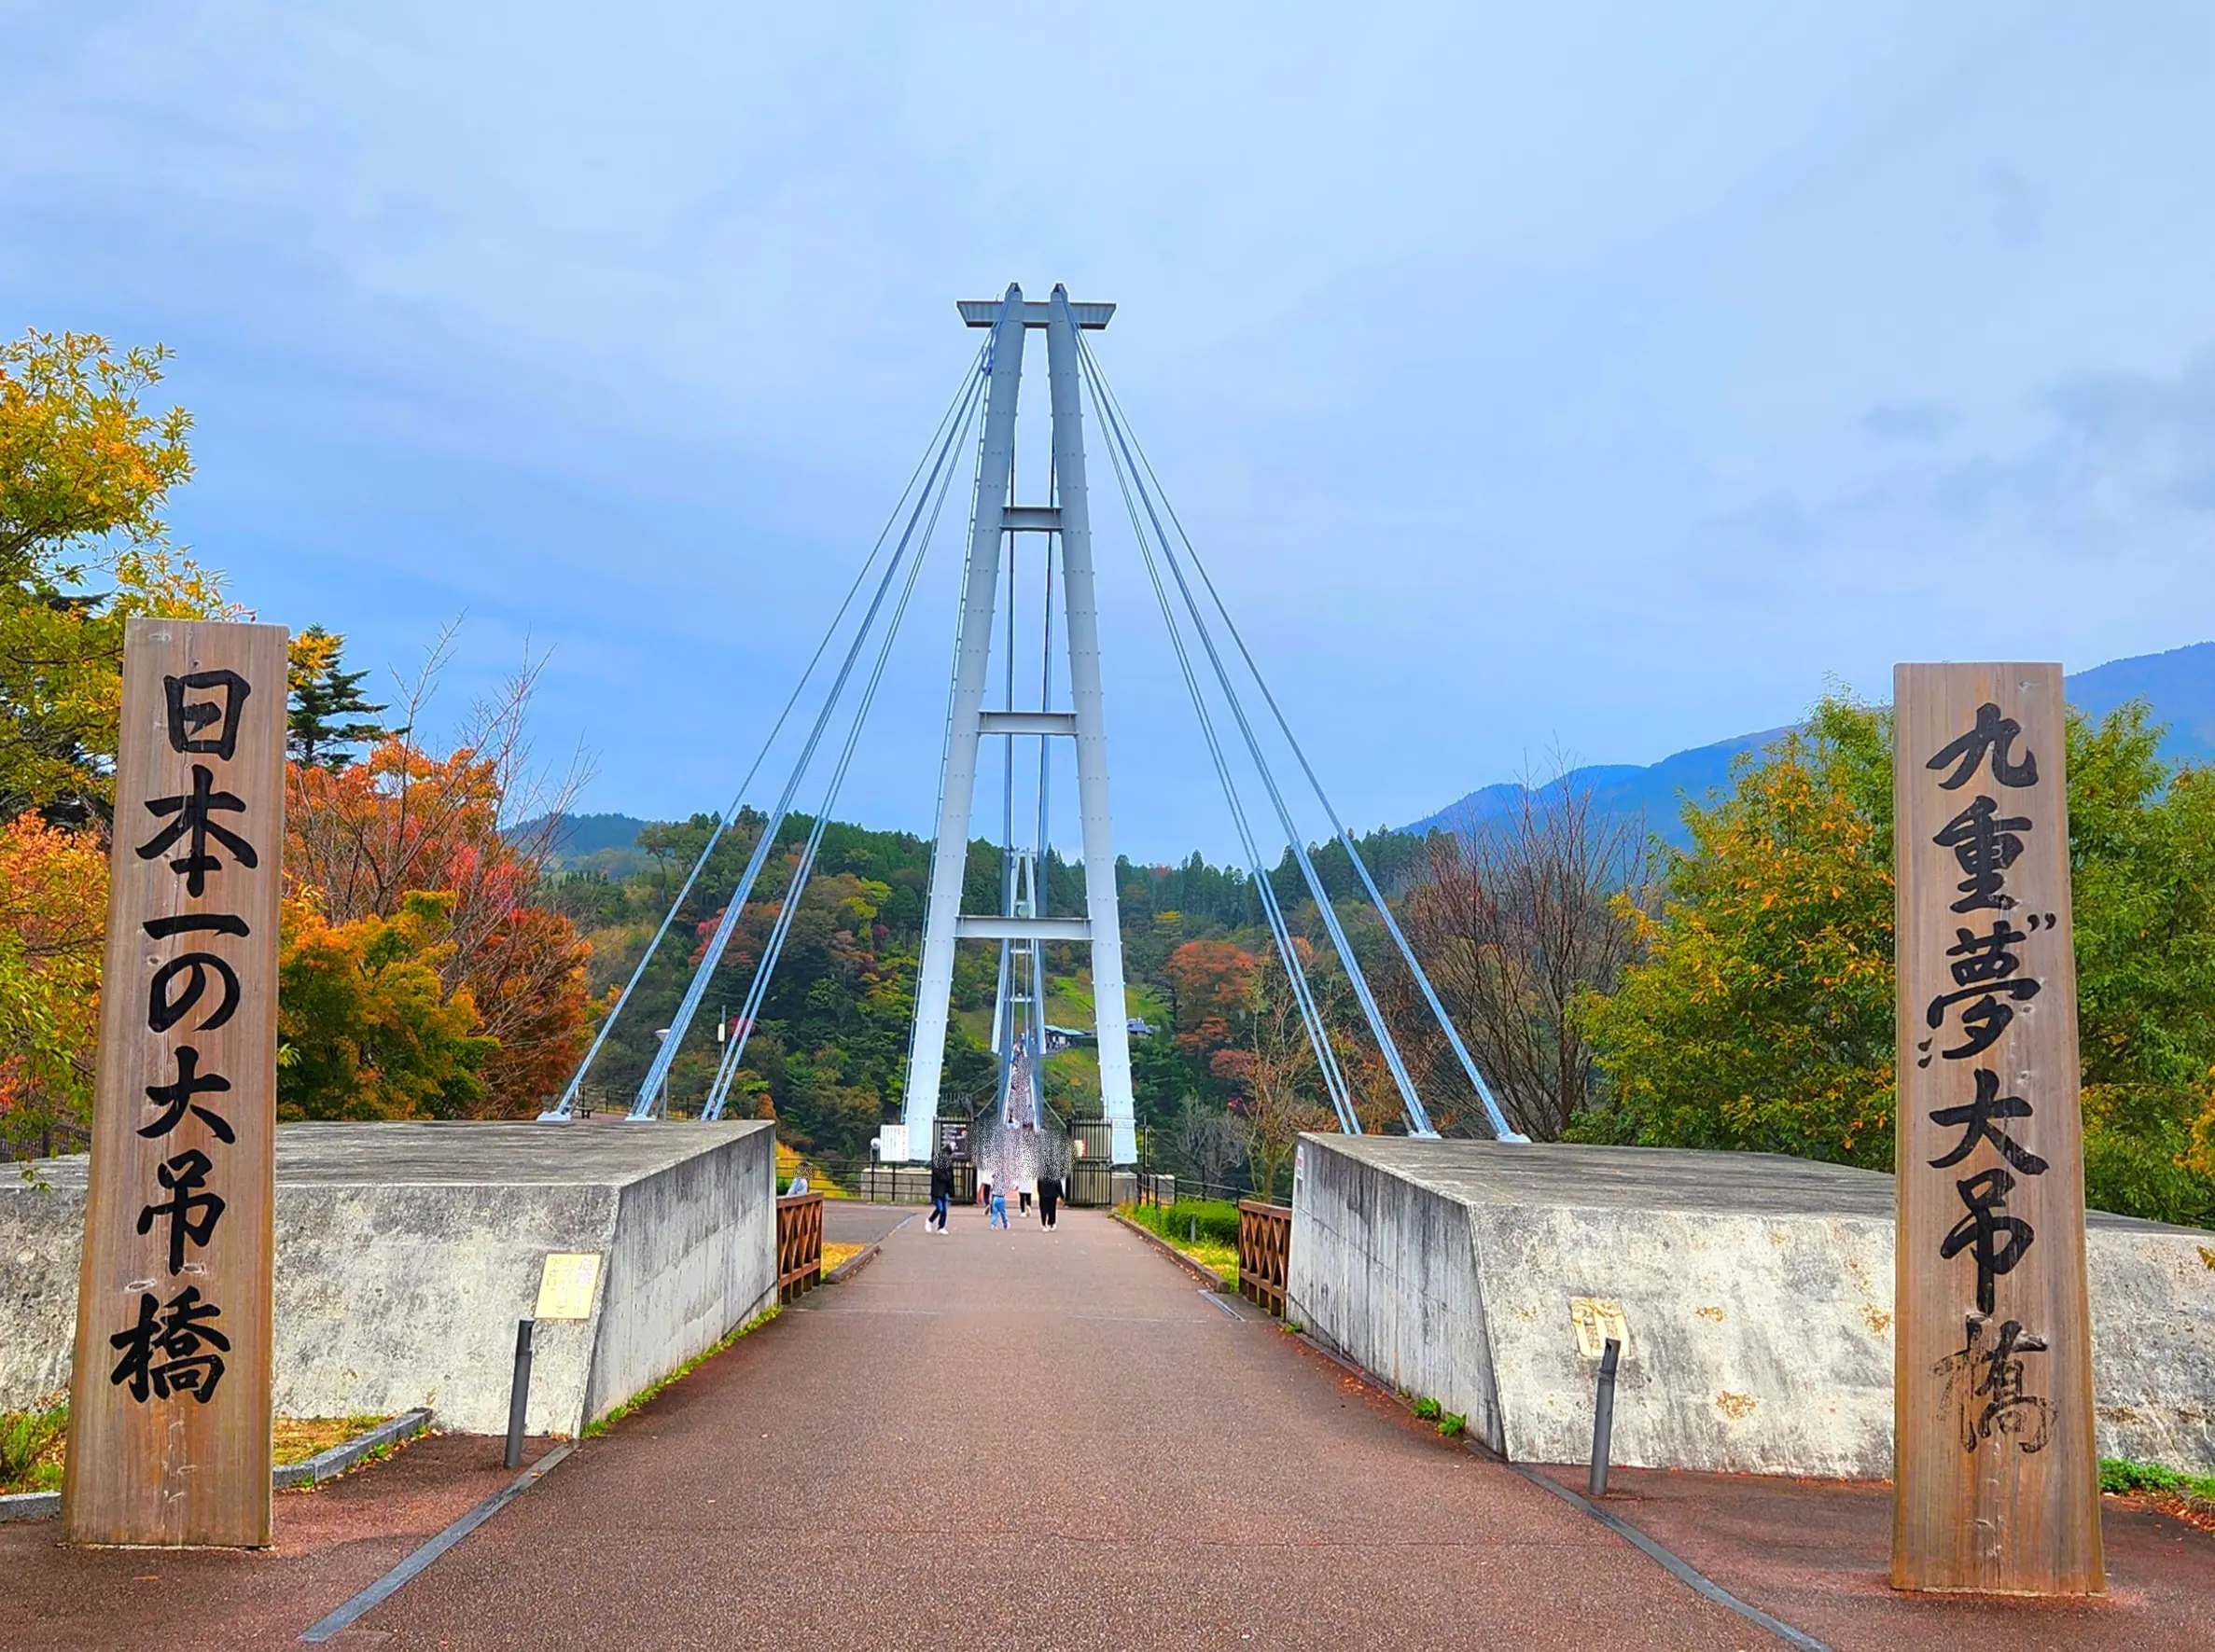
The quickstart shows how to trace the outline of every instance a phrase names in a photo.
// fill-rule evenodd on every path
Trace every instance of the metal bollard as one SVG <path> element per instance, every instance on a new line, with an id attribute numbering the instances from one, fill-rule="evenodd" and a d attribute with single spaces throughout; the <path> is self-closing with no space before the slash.
<path id="1" fill-rule="evenodd" d="M 522 1318 L 518 1323 L 504 1466 L 512 1470 L 521 1466 L 532 1363 L 534 1319 Z"/>
<path id="2" fill-rule="evenodd" d="M 1605 1496 L 1608 1485 L 1613 1412 L 1620 1349 L 1619 1340 L 1609 1337 L 1605 1343 L 1597 1378 L 1594 1430 L 1589 1482 L 1590 1494 L 1595 1497 Z"/>

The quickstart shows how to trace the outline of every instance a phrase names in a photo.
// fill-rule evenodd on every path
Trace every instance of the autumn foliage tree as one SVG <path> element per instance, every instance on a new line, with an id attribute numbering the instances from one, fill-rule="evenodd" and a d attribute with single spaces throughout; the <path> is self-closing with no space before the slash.
<path id="1" fill-rule="evenodd" d="M 120 710 L 123 622 L 134 613 L 215 618 L 228 614 L 216 580 L 169 546 L 160 512 L 170 489 L 190 476 L 189 417 L 179 408 L 158 413 L 141 405 L 168 355 L 160 346 L 118 351 L 97 335 L 32 333 L 0 344 L 0 1152 L 52 1145 L 55 1129 L 89 1118 L 108 878 L 106 833 Z"/>
<path id="2" fill-rule="evenodd" d="M 435 971 L 450 999 L 466 994 L 476 1015 L 475 1034 L 497 1043 L 477 1070 L 484 1090 L 466 1109 L 472 1116 L 527 1117 L 558 1092 L 580 1053 L 591 1013 L 584 974 L 589 949 L 568 920 L 536 902 L 571 781 L 550 796 L 534 782 L 523 726 L 533 674 L 526 668 L 497 700 L 474 710 L 455 748 L 441 757 L 406 730 L 419 726 L 425 688 L 417 689 L 402 730 L 386 734 L 362 760 L 340 770 L 295 763 L 288 770 L 286 879 L 297 903 L 341 932 L 364 919 L 397 920 L 419 894 L 452 897 Z M 537 826 L 518 832 L 514 815 L 535 815 Z"/>
<path id="3" fill-rule="evenodd" d="M 1241 1094 L 1237 1108 L 1247 1125 L 1247 1148 L 1255 1188 L 1261 1198 L 1274 1198 L 1289 1172 L 1301 1131 L 1334 1128 L 1314 1045 L 1282 962 L 1273 954 L 1250 972 L 1247 1043 L 1236 1064 Z M 1312 979 L 1314 950 L 1303 937 L 1293 937 L 1296 953 Z"/>
<path id="4" fill-rule="evenodd" d="M 1833 700 L 1819 706 L 1809 725 L 1739 770 L 1730 793 L 1710 807 L 1687 809 L 1694 846 L 1671 863 L 1660 914 L 1638 917 L 1645 956 L 1585 1012 L 1610 1081 L 1606 1105 L 1581 1116 L 1572 1132 L 1584 1139 L 1778 1152 L 1889 1169 L 1895 1115 L 1891 738 L 1887 713 Z M 2215 774 L 2164 764 L 2143 704 L 2130 704 L 2095 725 L 2072 713 L 2068 725 L 2069 843 L 2077 956 L 2087 1199 L 2097 1207 L 2159 1219 L 2215 1225 L 2215 1172 L 2208 1078 L 2215 1061 Z"/>
<path id="5" fill-rule="evenodd" d="M 1243 1048 L 1247 1022 L 1252 1013 L 1258 957 L 1227 940 L 1201 939 L 1182 943 L 1167 959 L 1164 971 L 1174 989 L 1175 1034 L 1177 1043 L 1189 1055 L 1225 1076 L 1218 1058 Z"/>
<path id="6" fill-rule="evenodd" d="M 0 807 L 9 817 L 28 806 L 66 826 L 103 822 L 109 812 L 121 691 L 123 622 L 134 613 L 216 618 L 228 614 L 217 581 L 169 545 L 160 511 L 170 490 L 190 477 L 189 416 L 179 407 L 157 413 L 140 403 L 160 381 L 169 352 L 159 346 L 118 350 L 98 335 L 31 333 L 0 344 Z"/>
<path id="7" fill-rule="evenodd" d="M 1590 1099 L 1595 1073 L 1595 1053 L 1581 1023 L 1585 993 L 1611 989 L 1636 950 L 1648 878 L 1646 825 L 1641 817 L 1608 813 L 1566 770 L 1542 784 L 1525 784 L 1515 806 L 1499 815 L 1429 836 L 1428 877 L 1411 886 L 1405 900 L 1404 927 L 1513 1128 L 1539 1140 L 1557 1140 Z M 1444 1131 L 1471 1122 L 1475 1100 L 1456 1057 L 1405 970 L 1386 978 L 1403 1049 L 1421 1074 L 1435 1080 L 1434 1122 Z"/>
<path id="8" fill-rule="evenodd" d="M 388 1119 L 462 1117 L 479 1109 L 489 1096 L 482 1071 L 498 1051 L 496 1042 L 478 1033 L 479 1016 L 467 987 L 451 991 L 440 971 L 453 962 L 453 895 L 412 892 L 390 918 L 370 913 L 336 925 L 310 903 L 287 902 L 280 966 L 278 1090 L 281 1118 Z"/>
<path id="9" fill-rule="evenodd" d="M 0 1150 L 50 1146 L 56 1129 L 89 1120 L 108 883 L 107 853 L 97 833 L 58 828 L 28 812 L 0 828 Z"/>
<path id="10" fill-rule="evenodd" d="M 1825 705 L 1811 724 L 1740 771 L 1732 792 L 1710 809 L 1687 808 L 1693 848 L 1671 862 L 1658 916 L 1624 905 L 1644 955 L 1612 993 L 1594 995 L 1583 1018 L 1612 1080 L 1608 1110 L 1576 1122 L 1572 1133 L 1670 1145 L 1776 1152 L 1883 1168 L 1890 1166 L 1892 1113 L 1892 885 L 1889 866 L 1888 735 L 1852 706 Z"/>

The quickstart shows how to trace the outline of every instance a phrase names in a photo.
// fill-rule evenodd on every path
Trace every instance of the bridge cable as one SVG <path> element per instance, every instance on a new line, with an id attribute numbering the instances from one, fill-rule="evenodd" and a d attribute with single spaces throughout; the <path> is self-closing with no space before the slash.
<path id="1" fill-rule="evenodd" d="M 1143 524 L 1122 456 L 1110 441 L 1108 454 L 1155 593 L 1229 810 L 1250 868 L 1266 920 L 1318 1063 L 1318 1070 L 1343 1132 L 1362 1133 L 1358 1115 L 1289 929 L 1230 768 Z"/>
<path id="2" fill-rule="evenodd" d="M 765 823 L 736 889 L 672 1020 L 668 1037 L 657 1052 L 631 1108 L 632 1120 L 652 1118 L 655 1093 L 666 1076 L 715 969 L 718 966 L 735 923 L 771 852 L 797 789 L 813 757 L 906 555 L 923 511 L 945 462 L 978 397 L 982 379 L 973 371 L 965 381 L 960 417 L 943 426 L 944 436 L 933 456 L 929 480 L 911 513 L 799 756 L 773 812 Z"/>
<path id="3" fill-rule="evenodd" d="M 954 471 L 946 466 L 899 600 L 885 626 L 873 667 L 856 706 L 852 723 L 787 890 L 771 937 L 756 970 L 741 1015 L 740 1028 L 728 1043 L 701 1116 L 704 1119 L 719 1119 L 745 1050 L 757 1023 L 769 987 L 801 901 L 815 866 L 819 849 L 913 592 Z"/>
<path id="4" fill-rule="evenodd" d="M 557 1104 L 539 1115 L 540 1122 L 570 1119 L 584 1081 L 722 836 L 739 816 L 742 802 L 865 581 L 940 437 L 935 433 L 867 558 L 859 569 L 726 811 L 718 816 L 707 840 Z M 968 394 L 977 365 L 974 361 L 940 420 L 940 434 Z"/>
<path id="5" fill-rule="evenodd" d="M 1314 866 L 1191 588 L 1142 479 L 1135 490 L 1147 508 L 1166 563 L 1190 613 L 1193 628 L 1213 668 L 1219 687 L 1287 835 L 1289 847 L 1371 1029 L 1399 1090 L 1411 1133 L 1425 1136 L 1436 1134 L 1355 953 L 1338 920 L 1331 899 Z M 1104 378 L 1087 345 L 1080 339 L 1080 358 L 1086 361 L 1098 406 L 1113 443 L 1123 448 L 1135 472 L 1119 408 L 1104 391 Z"/>
<path id="6" fill-rule="evenodd" d="M 1328 817 L 1368 895 L 1486 1113 L 1498 1139 L 1519 1142 L 1528 1139 L 1512 1129 L 1357 847 L 1354 839 L 1331 801 L 1172 504 L 1162 494 L 1162 504 L 1197 574 L 1272 715 Z M 1159 494 L 1159 482 L 1140 446 L 1137 458 Z"/>

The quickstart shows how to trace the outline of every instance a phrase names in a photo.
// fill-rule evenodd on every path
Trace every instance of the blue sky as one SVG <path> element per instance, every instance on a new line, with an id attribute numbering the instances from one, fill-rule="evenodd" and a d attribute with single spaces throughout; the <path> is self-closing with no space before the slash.
<path id="1" fill-rule="evenodd" d="M 1402 822 L 1534 762 L 1637 762 L 1790 717 L 1834 678 L 1881 693 L 1901 658 L 2057 658 L 2072 668 L 2215 636 L 2208 538 L 2215 518 L 2215 12 L 2187 5 L 1768 6 L 892 7 L 0 5 L 0 326 L 94 329 L 178 351 L 169 390 L 198 415 L 199 479 L 175 500 L 174 528 L 265 618 L 344 631 L 355 664 L 411 666 L 444 621 L 466 616 L 446 694 L 452 715 L 531 646 L 551 651 L 536 713 L 540 750 L 597 754 L 586 806 L 660 815 L 721 806 L 914 461 L 975 342 L 951 307 L 1017 281 L 1122 306 L 1098 354 L 1347 817 Z M 1144 858 L 1232 844 L 1126 534 L 1104 530 L 1099 549 L 1120 846 Z M 940 548 L 840 812 L 927 829 L 934 796 L 955 559 Z"/>

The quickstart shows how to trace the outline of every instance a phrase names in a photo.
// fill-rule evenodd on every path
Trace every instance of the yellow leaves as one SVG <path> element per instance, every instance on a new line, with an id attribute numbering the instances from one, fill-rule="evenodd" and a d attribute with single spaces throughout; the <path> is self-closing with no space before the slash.
<path id="1" fill-rule="evenodd" d="M 295 694 L 304 686 L 319 681 L 336 665 L 341 654 L 345 638 L 316 627 L 292 635 L 288 646 L 287 687 Z"/>
<path id="2" fill-rule="evenodd" d="M 1869 1122 L 1890 1084 L 1892 899 L 1881 855 L 1884 835 L 1860 810 L 1838 749 L 1818 739 L 1794 737 L 1735 773 L 1732 792 L 1708 809 L 1687 812 L 1697 850 L 1674 865 L 1669 901 L 1615 994 L 1591 1001 L 1587 1023 L 1609 1072 L 1616 1106 L 1613 1139 L 1881 1160 L 1889 1137 Z"/>
<path id="3" fill-rule="evenodd" d="M 9 738 L 0 744 L 0 796 L 42 806 L 95 807 L 109 795 L 108 764 L 116 750 L 123 618 L 135 613 L 200 618 L 230 615 L 215 576 L 166 545 L 159 509 L 169 489 L 189 477 L 188 417 L 179 409 L 160 417 L 140 410 L 138 396 L 159 382 L 166 352 L 157 347 L 121 353 L 97 335 L 32 333 L 0 343 L 0 697 Z M 82 590 L 93 566 L 113 574 L 113 600 Z"/>
<path id="4" fill-rule="evenodd" d="M 160 381 L 168 351 L 160 346 L 132 348 L 118 354 L 105 338 L 91 334 L 32 332 L 0 345 L 0 561 L 21 564 L 50 561 L 61 550 L 118 531 L 138 543 L 160 539 L 163 528 L 157 512 L 168 490 L 190 478 L 191 463 L 186 440 L 192 421 L 181 408 L 158 415 L 140 410 L 139 397 Z"/>

